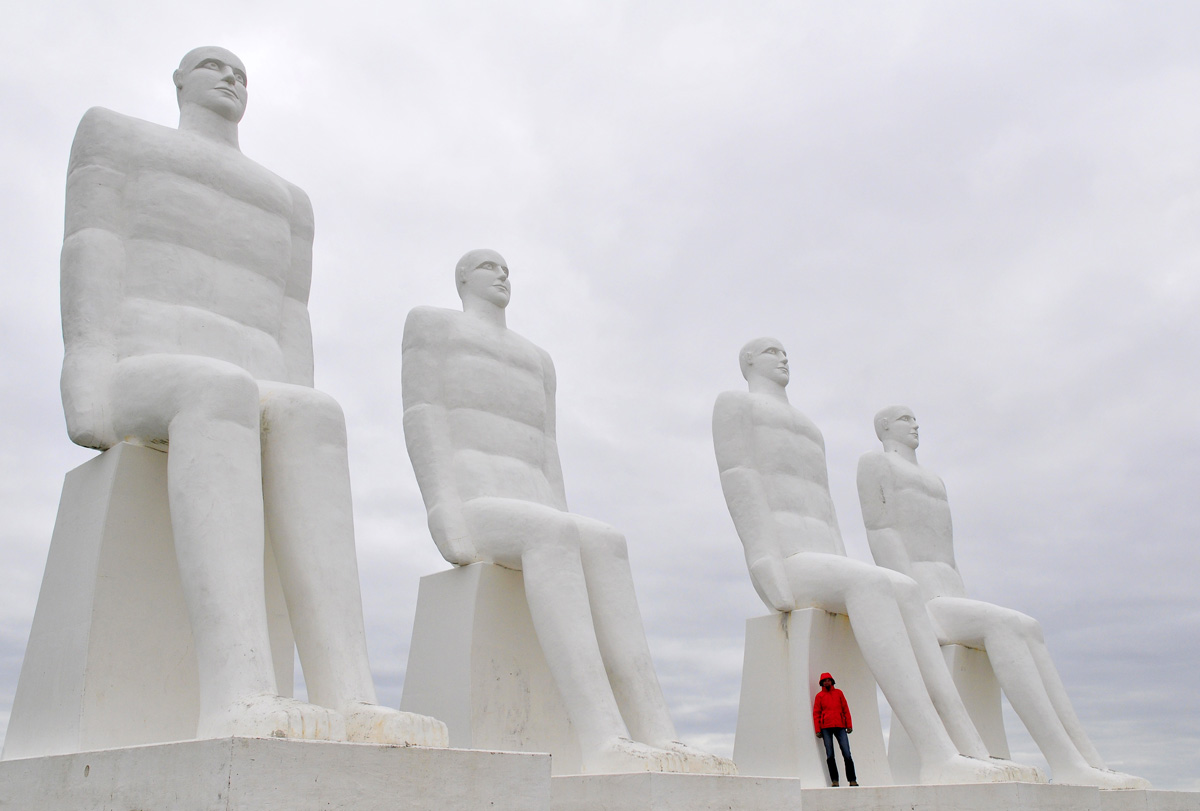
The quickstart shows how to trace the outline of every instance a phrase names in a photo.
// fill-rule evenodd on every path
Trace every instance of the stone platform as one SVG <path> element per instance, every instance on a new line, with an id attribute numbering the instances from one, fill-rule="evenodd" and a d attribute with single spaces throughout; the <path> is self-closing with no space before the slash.
<path id="1" fill-rule="evenodd" d="M 230 738 L 153 745 L 0 761 L 0 809 L 19 811 L 498 811 L 806 811 L 1188 811 L 1200 811 L 1200 793 L 1157 791 L 1101 791 L 1094 788 L 1038 784 L 803 788 L 796 778 L 662 774 L 578 775 L 551 777 L 550 755 L 249 738 Z"/>
<path id="2" fill-rule="evenodd" d="M 0 808 L 24 811 L 354 811 L 548 811 L 550 796 L 550 759 L 548 755 L 250 738 L 232 738 L 172 743 L 4 761 L 0 763 Z"/>
<path id="3" fill-rule="evenodd" d="M 1200 793 L 1131 790 L 1103 791 L 1092 787 L 1023 783 L 923 786 L 916 785 L 849 788 L 815 788 L 802 790 L 802 808 L 806 811 L 968 811 L 1200 811 Z"/>

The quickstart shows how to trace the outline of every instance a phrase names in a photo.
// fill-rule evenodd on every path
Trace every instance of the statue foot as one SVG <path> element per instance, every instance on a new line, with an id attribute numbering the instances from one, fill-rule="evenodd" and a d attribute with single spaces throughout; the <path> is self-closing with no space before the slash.
<path id="1" fill-rule="evenodd" d="M 732 760 L 700 751 L 679 741 L 670 741 L 659 745 L 661 749 L 681 755 L 683 762 L 683 770 L 687 773 L 725 775 L 738 775 L 738 769 Z"/>
<path id="2" fill-rule="evenodd" d="M 1106 769 L 1088 767 L 1083 769 L 1071 770 L 1055 770 L 1053 775 L 1055 783 L 1071 785 L 1094 786 L 1103 789 L 1151 789 L 1151 784 L 1145 779 L 1131 775 Z"/>
<path id="3" fill-rule="evenodd" d="M 275 695 L 261 694 L 239 700 L 222 712 L 213 717 L 201 720 L 197 734 L 199 739 L 229 737 L 268 737 L 298 739 L 342 741 L 346 739 L 345 719 L 334 710 Z"/>
<path id="4" fill-rule="evenodd" d="M 1004 769 L 1011 776 L 1007 779 L 1012 782 L 1047 783 L 1047 777 L 1040 768 L 1036 766 L 1017 763 L 1013 761 L 996 757 L 990 757 L 989 762 Z"/>
<path id="5" fill-rule="evenodd" d="M 447 728 L 445 724 L 431 717 L 405 712 L 375 704 L 363 702 L 352 702 L 343 709 L 348 740 L 352 742 L 444 748 L 449 745 Z"/>
<path id="6" fill-rule="evenodd" d="M 920 767 L 920 783 L 925 784 L 959 784 L 1005 782 L 1017 781 L 1013 771 L 984 760 L 962 755 L 955 755 L 948 760 Z"/>
<path id="7" fill-rule="evenodd" d="M 622 737 L 618 737 L 601 746 L 589 757 L 584 758 L 583 769 L 585 773 L 600 774 L 614 774 L 644 772 L 669 772 L 680 773 L 686 771 L 683 757 L 676 752 L 656 748 Z"/>

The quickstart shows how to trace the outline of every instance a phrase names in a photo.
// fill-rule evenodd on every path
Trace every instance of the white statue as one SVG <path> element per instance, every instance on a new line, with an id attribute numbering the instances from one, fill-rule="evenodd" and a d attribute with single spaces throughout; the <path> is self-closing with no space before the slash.
<path id="1" fill-rule="evenodd" d="M 337 402 L 314 389 L 308 309 L 314 221 L 305 193 L 242 155 L 237 130 L 247 103 L 247 71 L 234 53 L 206 46 L 186 54 L 174 74 L 180 112 L 178 131 L 95 107 L 84 115 L 73 143 L 67 185 L 65 237 L 61 260 L 61 298 L 65 353 L 62 392 L 69 434 L 80 445 L 104 450 L 124 440 L 167 448 L 169 501 L 176 551 L 198 659 L 200 709 L 197 736 L 275 736 L 446 745 L 446 728 L 438 721 L 378 706 L 368 664 L 354 542 L 344 420 Z M 264 593 L 264 528 L 272 541 L 312 704 L 279 696 L 272 665 Z"/>
<path id="2" fill-rule="evenodd" d="M 402 380 L 405 440 L 427 511 L 431 536 L 447 561 L 458 566 L 484 561 L 521 571 L 536 636 L 578 736 L 584 772 L 667 771 L 734 772 L 732 762 L 696 751 L 678 742 L 653 666 L 637 604 L 624 536 L 611 526 L 568 512 L 555 432 L 555 372 L 549 354 L 506 327 L 505 310 L 511 297 L 505 259 L 490 249 L 467 252 L 456 266 L 455 279 L 464 312 L 420 306 L 409 313 L 404 330 Z"/>
<path id="3" fill-rule="evenodd" d="M 990 782 L 1011 779 L 1034 779 L 1035 770 L 990 758 L 956 691 L 915 583 L 896 572 L 847 558 L 829 490 L 823 437 L 815 425 L 789 403 L 785 390 L 790 375 L 786 351 L 776 339 L 762 338 L 749 342 L 740 352 L 741 370 L 749 385 L 749 392 L 723 392 L 716 401 L 713 418 L 713 436 L 723 491 L 745 553 L 753 585 L 768 607 L 783 612 L 810 607 L 847 615 L 863 657 L 891 706 L 910 733 L 920 759 L 922 783 Z"/>
<path id="4" fill-rule="evenodd" d="M 875 430 L 884 448 L 863 455 L 858 466 L 857 483 L 868 539 L 876 563 L 914 579 L 919 585 L 942 643 L 986 649 L 997 679 L 1012 706 L 1047 759 L 1056 782 L 1114 788 L 1147 788 L 1148 781 L 1105 769 L 1103 761 L 1081 726 L 1044 642 L 1040 625 L 1032 618 L 1013 610 L 967 598 L 965 586 L 955 563 L 950 509 L 942 479 L 917 464 L 918 426 L 912 410 L 902 405 L 882 409 L 875 417 Z"/>

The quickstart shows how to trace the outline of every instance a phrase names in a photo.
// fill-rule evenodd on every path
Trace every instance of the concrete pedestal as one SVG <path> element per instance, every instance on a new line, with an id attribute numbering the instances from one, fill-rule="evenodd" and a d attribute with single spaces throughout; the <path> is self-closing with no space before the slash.
<path id="1" fill-rule="evenodd" d="M 334 808 L 364 811 L 548 811 L 550 790 L 549 756 L 538 755 L 252 738 L 236 738 L 184 742 L 0 762 L 0 807 L 33 811 L 327 811 Z"/>
<path id="2" fill-rule="evenodd" d="M 733 757 L 742 775 L 799 777 L 806 787 L 829 786 L 823 743 L 813 734 L 812 709 L 821 671 L 832 672 L 850 707 L 854 718 L 854 732 L 849 738 L 860 786 L 890 785 L 892 781 L 882 737 L 875 681 L 862 657 L 846 616 L 812 608 L 747 620 L 741 693 Z"/>
<path id="3" fill-rule="evenodd" d="M 801 804 L 800 780 L 788 778 L 645 773 L 641 774 L 560 776 L 552 778 L 551 803 L 552 811 L 731 811 L 799 811 Z"/>
<path id="4" fill-rule="evenodd" d="M 943 645 L 942 651 L 955 684 L 971 719 L 992 756 L 1006 759 L 1010 757 L 1002 716 L 1001 691 L 985 651 L 958 645 Z M 888 758 L 894 783 L 911 784 L 919 782 L 919 761 L 911 740 L 898 717 L 893 714 L 890 728 L 888 744 Z"/>
<path id="5" fill-rule="evenodd" d="M 581 764 L 579 743 L 538 643 L 526 601 L 521 572 L 481 563 L 442 572 L 421 579 L 401 709 L 434 716 L 448 725 L 451 747 L 551 753 L 554 774 L 579 774 Z"/>
<path id="6" fill-rule="evenodd" d="M 19 758 L 187 739 L 195 736 L 198 713 L 198 677 L 192 636 L 175 555 L 166 488 L 166 453 L 124 442 L 71 471 L 66 478 L 32 628 L 14 700 L 3 753 L 4 758 Z M 266 579 L 272 650 L 281 695 L 292 695 L 294 644 L 275 565 L 267 542 Z"/>

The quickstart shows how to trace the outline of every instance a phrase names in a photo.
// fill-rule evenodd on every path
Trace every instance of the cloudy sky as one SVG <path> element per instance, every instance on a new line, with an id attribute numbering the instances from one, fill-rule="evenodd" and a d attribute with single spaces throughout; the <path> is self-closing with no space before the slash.
<path id="1" fill-rule="evenodd" d="M 720 488 L 709 435 L 712 401 L 721 390 L 742 388 L 736 350 L 757 335 L 776 335 L 792 355 L 791 400 L 825 432 L 832 489 L 850 556 L 869 561 L 854 482 L 856 458 L 876 445 L 870 418 L 883 405 L 908 403 L 922 423 L 921 462 L 944 477 L 955 516 L 958 563 L 973 595 L 1038 617 L 1079 712 L 1109 766 L 1145 776 L 1161 788 L 1200 790 L 1200 595 L 1200 502 L 1200 380 L 1200 6 L 1186 3 L 1044 2 L 622 2 L 213 2 L 185 7 L 162 2 L 47 2 L 8 9 L 0 37 L 8 68 L 0 74 L 0 341 L 0 561 L 0 730 L 7 720 L 65 472 L 94 455 L 68 442 L 59 405 L 58 267 L 66 160 L 77 119 L 95 104 L 174 126 L 173 67 L 191 46 L 217 43 L 237 52 L 249 68 L 251 105 L 240 130 L 243 152 L 309 191 L 317 219 L 312 305 L 318 386 L 340 399 L 348 417 L 359 553 L 373 666 L 384 702 L 400 702 L 419 577 L 446 568 L 430 540 L 400 428 L 399 341 L 405 313 L 418 304 L 456 306 L 452 265 L 466 249 L 493 246 L 508 258 L 514 286 L 508 324 L 550 351 L 559 371 L 559 440 L 571 507 L 625 531 L 651 647 L 682 737 L 728 755 L 733 746 L 745 619 L 766 613 L 752 589 Z M 1015 758 L 1041 763 L 1036 748 L 1010 712 L 1009 735 Z"/>

